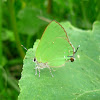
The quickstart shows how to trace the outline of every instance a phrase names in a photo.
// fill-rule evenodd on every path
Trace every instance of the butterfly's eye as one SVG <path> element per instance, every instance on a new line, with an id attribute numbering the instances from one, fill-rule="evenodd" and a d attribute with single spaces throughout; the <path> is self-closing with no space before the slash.
<path id="1" fill-rule="evenodd" d="M 33 61 L 36 62 L 36 58 L 35 57 Z"/>
<path id="2" fill-rule="evenodd" d="M 72 63 L 74 60 L 74 58 L 71 57 L 70 60 Z"/>

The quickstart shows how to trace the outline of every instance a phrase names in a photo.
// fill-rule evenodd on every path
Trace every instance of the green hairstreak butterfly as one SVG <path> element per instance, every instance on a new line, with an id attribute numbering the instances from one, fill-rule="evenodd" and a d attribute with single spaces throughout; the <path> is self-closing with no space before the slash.
<path id="1" fill-rule="evenodd" d="M 77 52 L 78 48 L 77 48 L 75 52 L 75 49 L 69 40 L 69 39 L 65 30 L 58 22 L 54 21 L 52 21 L 46 28 L 43 34 L 36 50 L 34 61 L 36 64 L 36 75 L 37 73 L 37 69 L 39 72 L 39 78 L 40 76 L 40 69 L 47 68 L 49 68 L 51 73 L 51 69 L 50 68 L 53 67 L 60 67 L 64 65 L 65 63 L 65 62 L 69 61 L 73 62 L 74 60 L 74 54 Z M 53 77 L 52 73 L 51 74 Z"/>

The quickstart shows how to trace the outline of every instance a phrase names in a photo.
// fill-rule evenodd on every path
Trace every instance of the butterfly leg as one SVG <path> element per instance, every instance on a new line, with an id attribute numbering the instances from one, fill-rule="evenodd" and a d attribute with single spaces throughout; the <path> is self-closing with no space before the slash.
<path id="1" fill-rule="evenodd" d="M 38 66 L 39 76 L 40 78 L 40 68 Z"/>
<path id="2" fill-rule="evenodd" d="M 50 71 L 52 77 L 54 77 L 51 71 L 51 69 L 52 68 L 48 67 Z"/>
<path id="3" fill-rule="evenodd" d="M 36 63 L 34 70 L 35 68 L 35 75 L 37 75 L 37 71 L 38 67 Z"/>
<path id="4" fill-rule="evenodd" d="M 52 68 L 51 69 L 53 71 L 57 71 Z"/>
<path id="5" fill-rule="evenodd" d="M 37 75 L 37 66 L 35 69 L 35 75 Z"/>

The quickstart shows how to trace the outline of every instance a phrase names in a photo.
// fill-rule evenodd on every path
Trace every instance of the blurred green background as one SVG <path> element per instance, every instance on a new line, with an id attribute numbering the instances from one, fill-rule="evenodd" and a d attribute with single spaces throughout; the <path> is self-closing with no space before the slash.
<path id="1" fill-rule="evenodd" d="M 20 46 L 23 45 L 28 49 L 32 47 L 36 39 L 40 38 L 45 28 L 48 24 L 50 22 L 53 20 L 55 20 L 59 22 L 64 21 L 70 21 L 73 26 L 83 29 L 92 29 L 92 25 L 94 21 L 99 20 L 100 22 L 100 0 L 0 0 L 0 99 L 3 100 L 16 100 L 19 94 L 18 80 L 20 79 L 21 75 L 23 60 L 26 51 Z"/>

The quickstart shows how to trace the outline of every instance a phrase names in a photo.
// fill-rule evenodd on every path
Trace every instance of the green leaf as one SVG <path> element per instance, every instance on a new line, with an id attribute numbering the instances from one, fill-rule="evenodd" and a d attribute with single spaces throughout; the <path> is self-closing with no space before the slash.
<path id="1" fill-rule="evenodd" d="M 18 13 L 19 22 L 18 20 L 18 28 L 20 33 L 33 35 L 38 31 L 41 26 L 42 28 L 42 26 L 47 24 L 48 23 L 44 21 L 40 19 L 39 20 L 39 16 L 41 16 L 41 11 L 35 8 L 29 7 L 27 7 L 23 9 Z"/>
<path id="2" fill-rule="evenodd" d="M 11 41 L 15 41 L 15 39 L 12 31 L 5 29 L 3 29 L 2 34 L 2 40 L 5 41 L 10 40 Z"/>
<path id="3" fill-rule="evenodd" d="M 75 56 L 76 60 L 73 63 L 69 62 L 66 63 L 65 66 L 59 68 L 55 68 L 52 72 L 54 76 L 55 77 L 51 77 L 50 73 L 48 69 L 45 69 L 41 70 L 41 74 L 40 78 L 37 74 L 35 77 L 35 69 L 34 71 L 35 65 L 33 61 L 33 60 L 35 53 L 36 47 L 38 46 L 39 40 L 35 43 L 34 48 L 29 49 L 26 54 L 24 61 L 24 63 L 21 80 L 19 81 L 20 93 L 19 97 L 17 98 L 20 100 L 99 100 L 100 98 L 100 22 L 95 22 L 93 26 L 93 30 L 82 30 L 77 28 L 73 26 L 68 22 L 62 22 L 61 24 L 65 29 L 66 30 L 70 40 L 75 48 L 79 45 L 81 46 Z"/>

